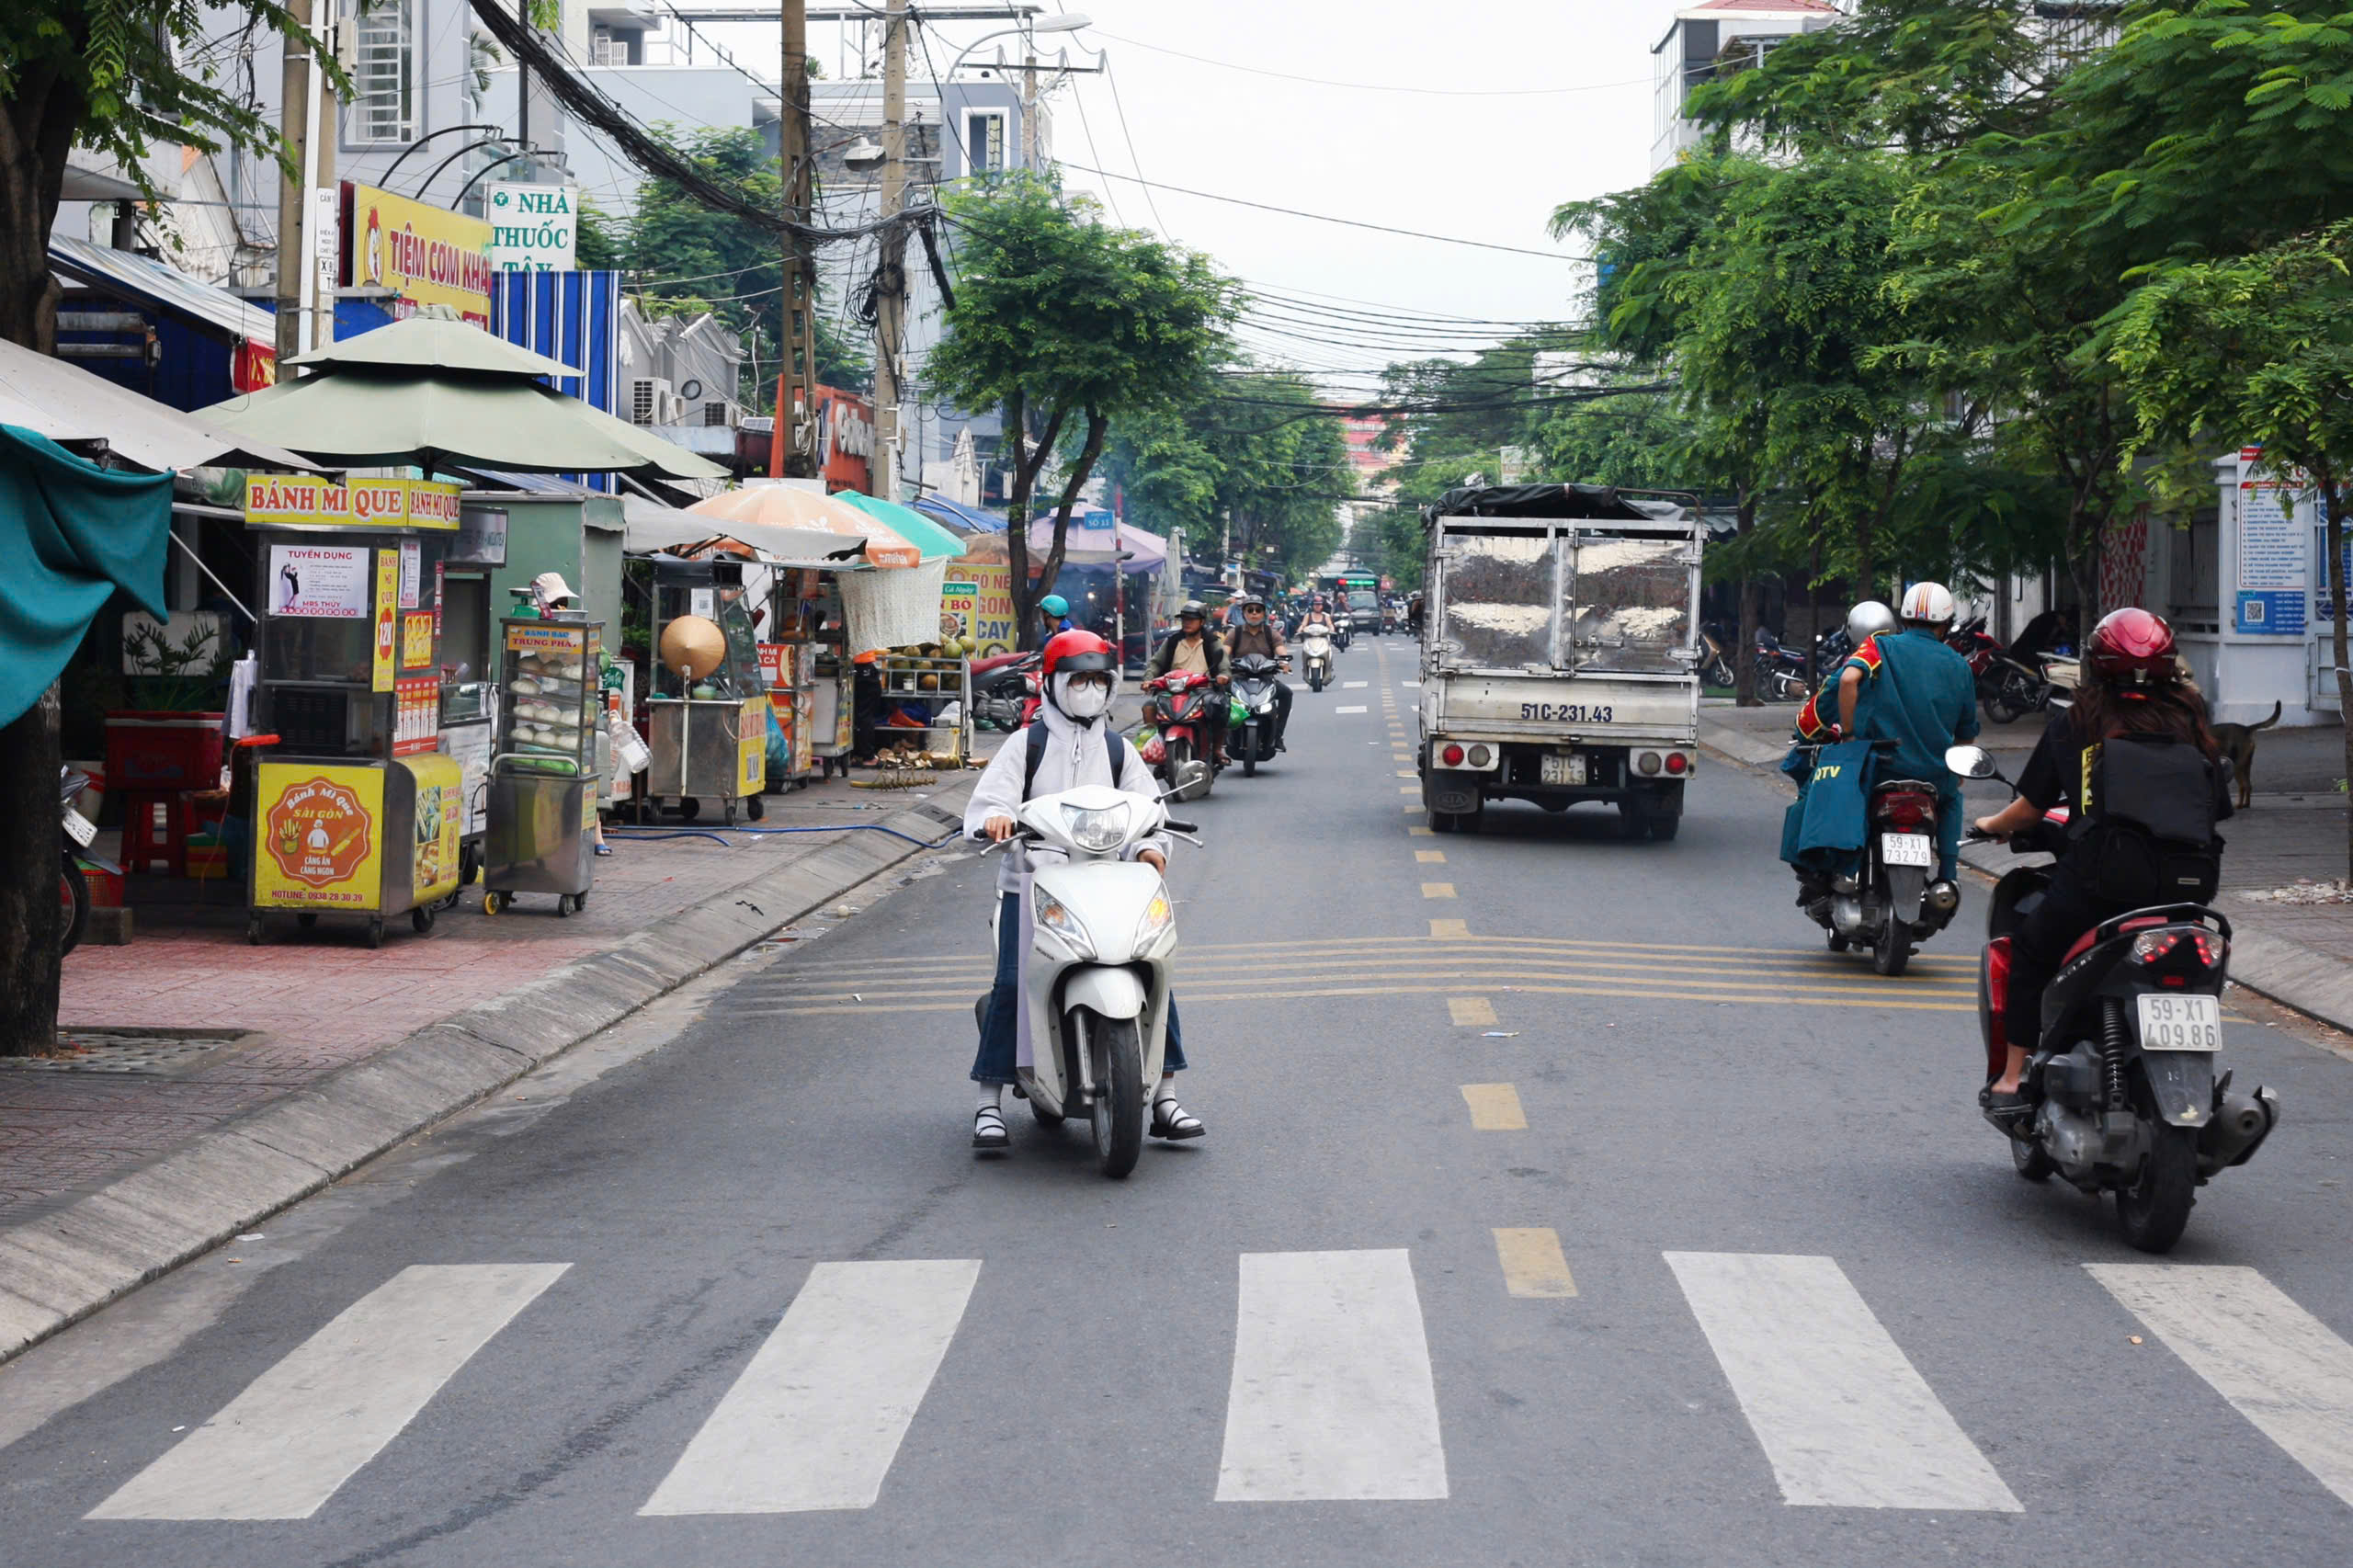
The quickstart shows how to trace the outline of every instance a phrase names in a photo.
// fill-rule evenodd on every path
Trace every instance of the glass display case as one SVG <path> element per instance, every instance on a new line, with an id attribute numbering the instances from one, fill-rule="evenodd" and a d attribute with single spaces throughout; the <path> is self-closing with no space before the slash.
<path id="1" fill-rule="evenodd" d="M 595 739 L 602 706 L 597 676 L 602 624 L 508 617 L 501 621 L 502 669 L 498 698 L 500 708 L 499 759 L 551 775 L 588 776 L 596 770 Z"/>

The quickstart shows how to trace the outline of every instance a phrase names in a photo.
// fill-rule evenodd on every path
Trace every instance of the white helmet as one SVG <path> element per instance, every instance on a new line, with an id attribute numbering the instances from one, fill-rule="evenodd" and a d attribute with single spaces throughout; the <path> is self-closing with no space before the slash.
<path id="1" fill-rule="evenodd" d="M 1858 602 L 1850 611 L 1846 623 L 1847 632 L 1852 643 L 1859 647 L 1870 637 L 1895 630 L 1897 622 L 1893 612 L 1882 602 L 1871 599 Z"/>
<path id="2" fill-rule="evenodd" d="M 1936 625 L 1949 623 L 1954 619 L 1956 608 L 1952 595 L 1941 585 L 1934 582 L 1923 581 L 1912 585 L 1904 594 L 1901 603 L 1901 619 L 1906 622 Z"/>

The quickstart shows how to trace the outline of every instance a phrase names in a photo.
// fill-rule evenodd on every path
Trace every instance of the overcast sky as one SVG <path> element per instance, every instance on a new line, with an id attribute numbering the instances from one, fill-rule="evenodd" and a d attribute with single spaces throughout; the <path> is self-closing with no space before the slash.
<path id="1" fill-rule="evenodd" d="M 1105 195 L 1126 224 L 1156 228 L 1255 285 L 1347 298 L 1413 312 L 1516 320 L 1565 316 L 1587 274 L 1571 262 L 1370 233 L 1081 173 L 1082 165 L 1221 196 L 1568 256 L 1546 235 L 1545 222 L 1557 203 L 1636 184 L 1646 178 L 1653 112 L 1650 51 L 1683 0 L 1071 0 L 1096 23 L 1082 33 L 1040 38 L 1044 57 L 1068 47 L 1072 64 L 1094 62 L 1083 45 L 1108 51 L 1111 75 L 1071 77 L 1052 98 L 1054 149 L 1071 187 Z M 833 77 L 858 74 L 831 27 L 813 27 L 812 49 Z M 931 46 L 938 62 L 995 24 L 933 23 Z M 754 60 L 774 48 L 774 31 L 726 29 L 729 42 Z M 1231 69 L 1233 64 L 1339 83 L 1448 90 L 1407 93 L 1286 80 Z M 1302 345 L 1301 358 L 1324 364 L 1380 362 L 1386 353 L 1321 354 Z"/>

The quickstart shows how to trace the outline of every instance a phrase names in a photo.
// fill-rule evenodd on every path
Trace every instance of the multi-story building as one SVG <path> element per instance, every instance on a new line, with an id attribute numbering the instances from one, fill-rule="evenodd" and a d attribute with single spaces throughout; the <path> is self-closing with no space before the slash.
<path id="1" fill-rule="evenodd" d="M 1680 11 L 1652 51 L 1654 63 L 1654 135 L 1650 165 L 1654 174 L 1674 164 L 1683 152 L 1700 141 L 1700 130 L 1683 111 L 1691 90 L 1726 73 L 1753 65 L 1787 38 L 1828 28 L 1841 18 L 1840 9 L 1824 0 L 1706 0 Z"/>

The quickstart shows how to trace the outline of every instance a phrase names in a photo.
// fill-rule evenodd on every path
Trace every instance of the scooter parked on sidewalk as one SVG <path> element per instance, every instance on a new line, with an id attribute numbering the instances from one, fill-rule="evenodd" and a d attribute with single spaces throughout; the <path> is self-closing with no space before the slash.
<path id="1" fill-rule="evenodd" d="M 1801 904 L 1807 915 L 1824 928 L 1831 952 L 1868 948 L 1877 973 L 1891 977 L 1904 974 L 1915 944 L 1948 926 L 1960 905 L 1960 891 L 1954 882 L 1930 880 L 1936 870 L 1938 785 L 1927 780 L 1889 777 L 1872 781 L 1867 801 L 1865 842 L 1856 874 L 1835 878 Z M 1894 750 L 1894 742 L 1875 742 L 1873 753 Z"/>
<path id="2" fill-rule="evenodd" d="M 1230 755 L 1242 765 L 1245 778 L 1255 775 L 1261 762 L 1272 762 L 1278 749 L 1277 676 L 1281 667 L 1274 658 L 1249 653 L 1232 661 L 1232 702 L 1227 745 Z"/>
<path id="3" fill-rule="evenodd" d="M 1312 691 L 1320 692 L 1333 679 L 1334 663 L 1333 637 L 1319 628 L 1302 633 L 1300 640 L 1303 673 Z"/>
<path id="4" fill-rule="evenodd" d="M 1211 750 L 1210 704 L 1226 700 L 1206 674 L 1178 669 L 1143 683 L 1146 699 L 1142 717 L 1154 733 L 1138 743 L 1140 753 L 1169 797 L 1188 802 L 1208 796 L 1218 767 Z"/>
<path id="5" fill-rule="evenodd" d="M 972 676 L 974 694 L 973 717 L 975 727 L 1008 733 L 1024 727 L 1033 714 L 1038 701 L 1036 679 L 1040 655 L 1036 650 L 1026 653 L 1007 653 L 973 663 Z"/>
<path id="6" fill-rule="evenodd" d="M 2277 1094 L 2260 1085 L 2250 1095 L 2231 1089 L 2232 1073 L 2216 1074 L 2232 929 L 2227 917 L 2202 903 L 2177 903 L 2134 910 L 2104 921 L 2075 941 L 2041 1000 L 2040 1020 L 2006 1017 L 2010 944 L 2051 880 L 2051 865 L 2008 870 L 1994 889 L 1978 978 L 1981 1028 L 1990 1085 L 2002 1074 L 2013 1040 L 2031 1037 L 2021 1084 L 2029 1113 L 1987 1119 L 2009 1139 L 2015 1169 L 2035 1183 L 2057 1173 L 2086 1194 L 2113 1193 L 2120 1228 L 2130 1245 L 2148 1253 L 2168 1252 L 2185 1229 L 2199 1186 L 2253 1157 L 2280 1117 Z M 2063 852 L 2067 812 L 2061 808 L 2010 842 L 2015 853 Z M 1959 745 L 1948 753 L 1949 767 L 1963 777 L 2006 781 L 1983 748 Z"/>
<path id="7" fill-rule="evenodd" d="M 1030 1061 L 1017 1067 L 1017 1084 L 1040 1124 L 1051 1128 L 1073 1117 L 1087 1119 L 1101 1173 L 1115 1179 L 1128 1176 L 1137 1164 L 1148 1119 L 1147 1095 L 1162 1075 L 1170 1002 L 1171 965 L 1177 944 L 1171 897 L 1160 872 L 1126 856 L 1131 845 L 1164 829 L 1180 837 L 1199 832 L 1194 824 L 1169 819 L 1164 804 L 1112 787 L 1089 785 L 1032 799 L 1020 807 L 1016 837 L 1045 855 L 1034 870 L 1025 905 L 1032 929 L 1021 966 L 1020 1006 Z"/>
<path id="8" fill-rule="evenodd" d="M 61 955 L 72 952 L 87 931 L 90 905 L 86 869 L 97 869 L 120 876 L 120 868 L 86 853 L 96 837 L 97 826 L 76 808 L 79 798 L 94 784 L 90 776 L 71 767 L 61 767 L 60 801 L 63 839 L 59 891 L 61 920 Z"/>

